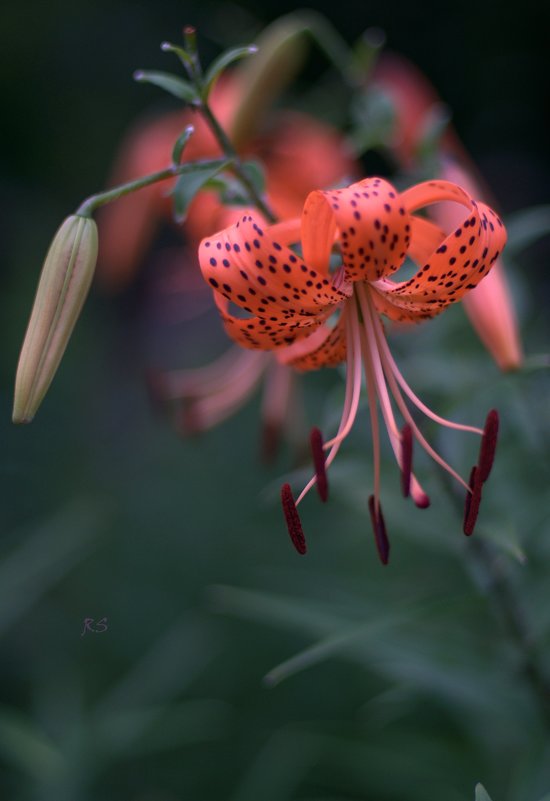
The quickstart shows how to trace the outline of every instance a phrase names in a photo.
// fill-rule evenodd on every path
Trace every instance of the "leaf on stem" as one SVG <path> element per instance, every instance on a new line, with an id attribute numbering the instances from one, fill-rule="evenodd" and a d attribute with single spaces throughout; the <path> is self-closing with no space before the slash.
<path id="1" fill-rule="evenodd" d="M 188 125 L 175 142 L 172 153 L 172 161 L 174 165 L 179 165 L 182 153 L 187 143 L 195 130 L 193 125 Z"/>
<path id="2" fill-rule="evenodd" d="M 169 42 L 162 42 L 160 47 L 163 52 L 172 52 L 176 54 L 179 58 L 185 67 L 192 64 L 192 59 L 190 55 L 181 47 L 175 45 Z"/>
<path id="3" fill-rule="evenodd" d="M 184 221 L 186 217 L 189 205 L 197 193 L 219 172 L 228 166 L 230 162 L 222 162 L 222 164 L 210 169 L 198 169 L 195 171 L 191 170 L 187 172 L 179 177 L 172 192 L 174 208 L 174 217 L 176 222 L 180 223 Z"/>
<path id="4" fill-rule="evenodd" d="M 257 53 L 259 48 L 255 45 L 248 45 L 227 50 L 213 61 L 206 71 L 204 79 L 204 98 L 207 99 L 215 83 L 225 69 L 230 65 L 236 61 L 246 57 Z"/>
<path id="5" fill-rule="evenodd" d="M 198 103 L 199 99 L 193 86 L 187 81 L 173 74 L 160 71 L 145 71 L 139 70 L 134 73 L 134 79 L 139 82 L 153 84 L 179 99 L 191 104 Z"/>

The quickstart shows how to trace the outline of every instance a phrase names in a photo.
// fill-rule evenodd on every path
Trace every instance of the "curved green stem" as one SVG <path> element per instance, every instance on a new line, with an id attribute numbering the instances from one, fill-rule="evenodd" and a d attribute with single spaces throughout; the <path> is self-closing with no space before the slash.
<path id="1" fill-rule="evenodd" d="M 173 164 L 165 169 L 125 183 L 106 191 L 92 195 L 82 202 L 76 211 L 76 215 L 86 217 L 92 217 L 97 208 L 112 201 L 152 184 L 188 173 L 203 169 L 210 170 L 217 168 L 222 169 L 232 164 L 232 158 L 224 159 L 214 159 L 191 162 L 183 165 L 177 165 Z"/>
<path id="2" fill-rule="evenodd" d="M 244 169 L 240 158 L 226 133 L 216 118 L 207 102 L 204 99 L 199 105 L 198 109 L 205 119 L 219 143 L 224 153 L 231 162 L 233 171 L 247 191 L 251 200 L 255 206 L 265 217 L 269 222 L 273 223 L 278 220 L 266 202 L 259 194 Z"/>

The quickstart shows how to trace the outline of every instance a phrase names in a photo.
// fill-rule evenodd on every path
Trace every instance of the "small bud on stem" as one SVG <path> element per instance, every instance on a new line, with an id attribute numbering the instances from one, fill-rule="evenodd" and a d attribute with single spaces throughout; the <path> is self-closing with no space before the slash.
<path id="1" fill-rule="evenodd" d="M 55 374 L 88 292 L 96 266 L 98 246 L 97 226 L 90 217 L 72 215 L 66 219 L 56 233 L 46 257 L 40 278 L 31 315 L 21 352 L 17 371 L 14 398 L 13 419 L 14 423 L 31 422 Z"/>

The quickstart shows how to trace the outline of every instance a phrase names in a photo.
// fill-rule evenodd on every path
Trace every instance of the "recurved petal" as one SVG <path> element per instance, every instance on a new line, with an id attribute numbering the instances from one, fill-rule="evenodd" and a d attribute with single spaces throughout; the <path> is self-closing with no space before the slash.
<path id="1" fill-rule="evenodd" d="M 273 315 L 266 316 L 256 315 L 250 315 L 246 317 L 239 317 L 230 313 L 230 306 L 227 298 L 215 293 L 215 301 L 220 313 L 224 327 L 227 333 L 235 342 L 243 347 L 251 349 L 270 350 L 287 347 L 302 338 L 308 337 L 314 330 L 323 324 L 326 315 L 321 315 L 291 319 Z"/>
<path id="2" fill-rule="evenodd" d="M 392 285 L 389 281 L 379 282 L 376 288 L 381 295 L 385 295 L 387 300 L 399 309 L 417 313 L 420 318 L 435 316 L 449 304 L 460 300 L 466 292 L 474 288 L 489 271 L 499 256 L 506 241 L 506 232 L 498 216 L 485 204 L 477 203 L 461 188 L 448 182 L 440 181 L 421 184 L 406 191 L 402 196 L 405 202 L 411 210 L 442 200 L 455 200 L 466 208 L 467 212 L 461 224 L 447 236 L 418 272 L 409 281 Z"/>
<path id="3" fill-rule="evenodd" d="M 271 228 L 265 227 L 251 214 L 245 214 L 236 224 L 202 241 L 199 250 L 199 259 L 204 278 L 220 296 L 234 303 L 249 314 L 259 316 L 292 327 L 308 325 L 310 320 L 319 316 L 324 320 L 340 302 L 350 295 L 351 288 L 345 285 L 342 289 L 334 289 L 330 277 L 308 266 L 299 256 L 273 236 Z M 288 229 L 273 225 L 274 234 L 282 233 L 283 243 L 288 235 Z"/>
<path id="4" fill-rule="evenodd" d="M 392 185 L 380 178 L 369 178 L 342 189 L 312 192 L 307 198 L 302 217 L 302 238 L 304 259 L 319 269 L 327 270 L 336 228 L 346 278 L 351 281 L 374 281 L 395 272 L 403 263 L 410 241 L 411 230 L 409 216 L 400 196 Z"/>
<path id="5" fill-rule="evenodd" d="M 335 366 L 344 361 L 346 357 L 346 340 L 344 320 L 344 314 L 342 314 L 336 325 L 332 327 L 326 324 L 321 325 L 315 331 L 305 338 L 301 339 L 294 344 L 277 352 L 277 359 L 283 364 L 301 371 L 306 371 Z"/>
<path id="6" fill-rule="evenodd" d="M 501 369 L 506 370 L 515 369 L 520 366 L 523 358 L 519 330 L 514 305 L 514 300 L 507 283 L 503 262 L 498 258 L 488 277 L 464 298 L 463 307 L 477 333 Z M 474 196 L 482 196 L 485 191 L 479 183 L 475 171 L 468 170 L 454 161 L 447 160 L 443 167 L 445 178 L 459 184 Z M 457 207 L 450 204 L 443 204 L 433 209 L 433 215 L 437 222 L 447 230 L 455 226 L 457 222 L 456 213 Z"/>

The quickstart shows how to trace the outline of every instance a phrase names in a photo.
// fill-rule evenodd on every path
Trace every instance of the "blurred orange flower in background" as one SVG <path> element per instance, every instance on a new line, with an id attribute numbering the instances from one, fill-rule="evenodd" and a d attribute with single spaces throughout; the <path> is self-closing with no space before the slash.
<path id="1" fill-rule="evenodd" d="M 405 58 L 395 54 L 383 54 L 377 63 L 373 75 L 373 82 L 389 96 L 393 104 L 396 121 L 394 138 L 387 144 L 402 168 L 411 169 L 417 164 L 419 147 L 435 112 L 443 105 L 435 90 L 417 67 Z M 464 298 L 464 309 L 477 333 L 501 370 L 512 370 L 521 366 L 523 358 L 517 319 L 502 260 L 498 259 L 491 271 L 490 276 Z M 479 175 L 475 165 L 452 128 L 447 125 L 438 144 L 441 164 L 438 177 L 457 183 L 473 196 L 480 198 L 494 206 L 494 201 Z M 432 216 L 447 232 L 459 222 L 456 209 L 447 204 L 437 207 Z"/>

